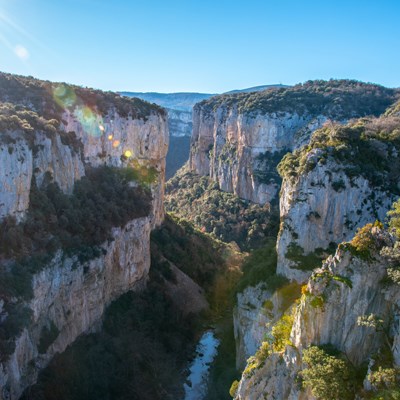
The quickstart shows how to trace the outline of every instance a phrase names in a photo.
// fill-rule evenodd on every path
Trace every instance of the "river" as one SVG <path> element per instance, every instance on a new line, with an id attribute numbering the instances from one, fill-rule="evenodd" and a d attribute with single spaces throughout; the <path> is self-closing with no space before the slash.
<path id="1" fill-rule="evenodd" d="M 207 383 L 210 366 L 217 354 L 217 350 L 220 343 L 218 339 L 215 336 L 213 331 L 206 331 L 200 339 L 196 349 L 196 356 L 190 367 L 190 374 L 184 386 L 185 392 L 184 400 L 203 400 L 207 393 Z"/>

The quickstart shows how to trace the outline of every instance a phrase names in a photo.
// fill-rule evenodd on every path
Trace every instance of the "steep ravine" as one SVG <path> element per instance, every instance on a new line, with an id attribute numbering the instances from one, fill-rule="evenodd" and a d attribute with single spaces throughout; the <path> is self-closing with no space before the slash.
<path id="1" fill-rule="evenodd" d="M 0 400 L 31 399 L 57 400 L 130 398 L 139 400 L 176 399 L 187 398 L 219 400 L 228 398 L 229 385 L 244 368 L 241 379 L 232 385 L 230 394 L 237 399 L 353 399 L 356 393 L 369 396 L 377 387 L 373 375 L 383 367 L 388 375 L 399 364 L 398 289 L 398 245 L 394 234 L 378 223 L 368 225 L 353 238 L 357 228 L 384 216 L 400 193 L 398 183 L 400 169 L 397 106 L 392 106 L 382 118 L 365 118 L 347 123 L 350 118 L 381 113 L 394 101 L 394 90 L 352 81 L 319 81 L 253 94 L 219 96 L 196 106 L 189 170 L 183 170 L 168 184 L 167 208 L 175 214 L 164 217 L 164 181 L 168 131 L 165 110 L 136 99 L 124 99 L 109 93 L 1 74 L 0 81 L 7 90 L 0 94 L 0 161 L 4 174 L 0 173 L 0 274 L 0 346 Z M 207 355 L 194 349 L 204 338 L 219 349 L 211 365 L 202 365 L 201 375 L 207 377 L 197 391 L 190 389 L 190 368 Z M 321 386 L 315 386 L 313 375 L 324 369 L 326 362 L 353 375 L 343 383 L 338 372 L 326 384 L 340 387 L 329 397 L 320 396 Z M 282 178 L 280 231 L 277 244 L 277 195 Z M 365 316 L 364 325 L 356 321 Z M 321 265 L 321 259 L 333 254 Z"/>
<path id="2" fill-rule="evenodd" d="M 49 400 L 97 399 L 100 394 L 103 398 L 129 398 L 142 400 L 171 399 L 184 399 L 186 395 L 193 399 L 228 398 L 229 384 L 236 375 L 226 374 L 226 361 L 222 364 L 224 371 L 213 371 L 213 366 L 201 364 L 204 354 L 195 351 L 198 340 L 208 336 L 216 342 L 221 335 L 226 318 L 231 315 L 228 293 L 237 276 L 237 269 L 242 257 L 228 246 L 214 241 L 189 225 L 167 217 L 163 225 L 152 233 L 151 250 L 152 255 L 149 279 L 142 291 L 125 295 L 115 301 L 107 308 L 102 326 L 96 333 L 82 336 L 63 353 L 57 356 L 40 375 L 38 384 L 28 389 L 24 395 L 23 399 L 45 398 Z M 200 382 L 200 374 L 214 379 L 215 373 L 218 378 L 210 393 L 220 392 L 223 396 L 207 397 L 207 381 Z M 197 364 L 196 377 L 190 375 L 190 367 Z M 191 382 L 199 386 L 191 389 L 187 385 Z M 93 362 L 100 373 L 93 373 Z M 227 351 L 218 347 L 218 354 Z"/>

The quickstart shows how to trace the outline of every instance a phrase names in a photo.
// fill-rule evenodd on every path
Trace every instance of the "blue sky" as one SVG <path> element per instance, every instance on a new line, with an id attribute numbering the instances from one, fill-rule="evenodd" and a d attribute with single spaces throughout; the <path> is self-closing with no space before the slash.
<path id="1" fill-rule="evenodd" d="M 0 0 L 0 70 L 56 81 L 63 81 L 108 90 L 157 91 L 163 92 L 192 91 L 213 93 L 264 84 L 280 83 L 292 84 L 310 79 L 352 78 L 400 88 L 400 25 L 398 21 L 400 10 L 400 0 L 259 0 L 201 0 L 196 1 L 154 0 Z"/>

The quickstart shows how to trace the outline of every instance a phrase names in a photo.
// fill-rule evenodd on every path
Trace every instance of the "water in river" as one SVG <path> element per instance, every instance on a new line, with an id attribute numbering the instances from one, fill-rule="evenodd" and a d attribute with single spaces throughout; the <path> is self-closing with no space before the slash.
<path id="1" fill-rule="evenodd" d="M 185 392 L 184 400 L 203 400 L 206 394 L 207 388 L 207 382 L 210 366 L 217 354 L 217 349 L 219 345 L 219 340 L 214 335 L 214 331 L 207 331 L 202 336 L 196 348 L 196 356 L 190 367 L 190 374 L 184 386 Z"/>

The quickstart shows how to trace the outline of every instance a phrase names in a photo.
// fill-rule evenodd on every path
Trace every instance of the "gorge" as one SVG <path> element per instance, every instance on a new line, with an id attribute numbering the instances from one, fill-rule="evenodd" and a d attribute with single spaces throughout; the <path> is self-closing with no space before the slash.
<path id="1" fill-rule="evenodd" d="M 173 112 L 142 100 L 61 83 L 55 83 L 2 73 L 0 77 L 0 272 L 0 399 L 185 399 L 343 399 L 398 398 L 400 358 L 399 219 L 400 129 L 399 90 L 351 80 L 312 81 L 289 87 L 267 87 L 260 91 L 225 94 L 203 99 L 193 107 L 193 128 L 188 162 L 165 184 L 165 167 Z M 196 375 L 196 362 L 207 366 Z M 197 381 L 203 394 L 193 393 Z M 204 355 L 197 343 L 206 344 Z"/>

